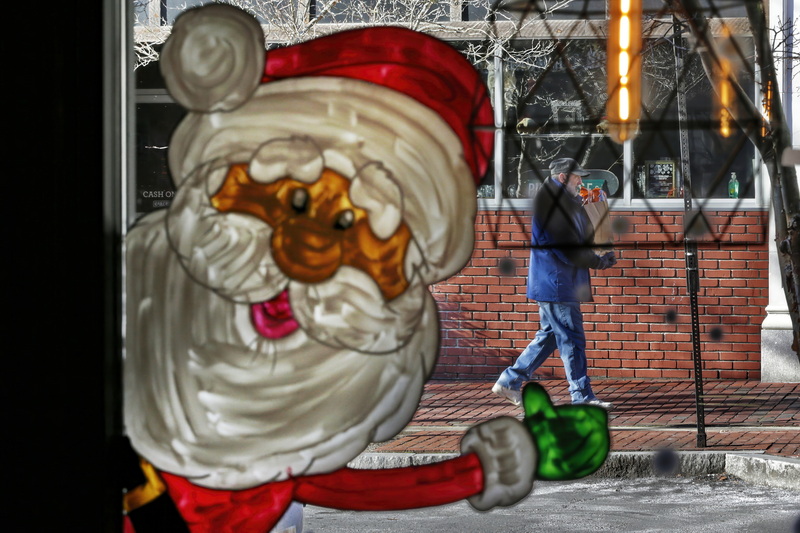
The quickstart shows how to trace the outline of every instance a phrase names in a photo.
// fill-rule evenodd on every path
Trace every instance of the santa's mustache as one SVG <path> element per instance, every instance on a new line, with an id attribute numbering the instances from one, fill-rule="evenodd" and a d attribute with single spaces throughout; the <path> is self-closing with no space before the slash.
<path id="1" fill-rule="evenodd" d="M 412 240 L 408 254 L 409 285 L 404 293 L 388 301 L 383 296 L 377 283 L 364 271 L 342 265 L 331 278 L 319 283 L 304 283 L 289 278 L 275 263 L 270 245 L 273 230 L 269 225 L 253 216 L 234 213 L 221 213 L 210 204 L 210 198 L 227 170 L 227 163 L 218 162 L 205 165 L 183 183 L 170 207 L 166 221 L 170 245 L 187 274 L 195 281 L 224 298 L 239 304 L 250 305 L 272 300 L 287 289 L 293 317 L 307 336 L 322 344 L 338 349 L 348 349 L 364 353 L 382 354 L 395 352 L 409 342 L 422 316 L 427 288 L 413 264 L 424 264 L 418 244 Z"/>
<path id="2" fill-rule="evenodd" d="M 419 282 L 412 283 L 403 294 L 389 301 L 385 300 L 377 284 L 366 273 L 351 267 L 342 266 L 329 281 L 316 284 L 306 284 L 293 281 L 289 286 L 289 295 L 295 317 L 308 336 L 329 347 L 349 349 L 365 353 L 382 354 L 395 352 L 406 345 L 410 340 L 422 317 L 424 300 L 427 289 Z"/>

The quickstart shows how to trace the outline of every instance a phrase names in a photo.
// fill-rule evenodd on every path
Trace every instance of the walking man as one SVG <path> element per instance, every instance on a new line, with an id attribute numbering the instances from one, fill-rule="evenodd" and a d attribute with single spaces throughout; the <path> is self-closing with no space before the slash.
<path id="1" fill-rule="evenodd" d="M 521 404 L 521 387 L 557 348 L 563 362 L 573 404 L 590 404 L 610 409 L 612 404 L 595 398 L 587 375 L 586 342 L 580 303 L 592 301 L 589 269 L 607 269 L 617 262 L 612 251 L 598 257 L 591 248 L 592 225 L 581 205 L 580 189 L 583 177 L 590 175 L 572 158 L 559 158 L 550 163 L 550 175 L 533 199 L 532 239 L 527 286 L 527 297 L 538 302 L 541 326 L 534 339 L 519 356 L 513 365 L 504 371 L 492 388 L 493 392 L 517 405 Z"/>

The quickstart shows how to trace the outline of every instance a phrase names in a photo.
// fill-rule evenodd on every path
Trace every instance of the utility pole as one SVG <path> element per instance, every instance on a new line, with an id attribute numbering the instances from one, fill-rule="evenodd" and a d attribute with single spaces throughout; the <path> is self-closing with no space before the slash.
<path id="1" fill-rule="evenodd" d="M 680 173 L 684 202 L 684 235 L 687 287 L 690 300 L 691 320 L 691 332 L 693 352 L 697 433 L 697 447 L 706 447 L 702 370 L 698 301 L 699 286 L 698 251 L 696 240 L 696 234 L 701 224 L 701 215 L 693 210 L 689 151 L 684 69 L 685 49 L 683 43 L 681 22 L 673 12 L 673 33 L 674 39 L 673 48 L 675 56 L 677 92 L 678 123 L 681 161 L 678 167 Z"/>

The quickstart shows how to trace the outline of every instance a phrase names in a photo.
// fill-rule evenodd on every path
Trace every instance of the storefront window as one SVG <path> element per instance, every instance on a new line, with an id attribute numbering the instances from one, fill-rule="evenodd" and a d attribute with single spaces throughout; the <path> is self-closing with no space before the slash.
<path id="1" fill-rule="evenodd" d="M 761 199 L 758 156 L 742 130 L 734 126 L 728 136 L 721 135 L 714 114 L 717 96 L 692 46 L 684 40 L 686 118 L 679 121 L 675 53 L 672 32 L 672 15 L 663 0 L 643 0 L 644 17 L 651 22 L 643 51 L 642 114 L 639 134 L 625 146 L 612 142 L 604 127 L 606 97 L 606 44 L 603 30 L 607 13 L 605 0 L 577 0 L 541 16 L 533 12 L 501 11 L 496 14 L 496 38 L 464 21 L 486 21 L 490 2 L 471 0 L 459 3 L 432 2 L 422 11 L 403 11 L 403 2 L 378 3 L 371 9 L 356 9 L 364 0 L 349 0 L 331 4 L 312 1 L 281 0 L 257 4 L 263 10 L 289 6 L 296 17 L 299 7 L 310 10 L 306 16 L 322 16 L 316 23 L 326 32 L 345 23 L 375 23 L 418 20 L 433 24 L 428 28 L 462 52 L 483 75 L 498 113 L 495 159 L 476 191 L 481 209 L 526 208 L 530 202 L 525 201 L 549 175 L 549 162 L 558 157 L 572 157 L 594 174 L 584 181 L 604 189 L 614 205 L 651 208 L 655 199 L 662 208 L 673 202 L 678 209 L 682 194 L 681 163 L 681 131 L 685 132 L 693 198 L 718 202 L 731 199 L 729 185 L 732 175 L 736 175 L 736 201 L 745 200 L 744 206 L 758 207 Z M 137 104 L 140 124 L 136 133 L 139 157 L 136 209 L 137 215 L 156 207 L 142 196 L 143 191 L 162 186 L 166 171 L 165 148 L 172 130 L 181 117 L 175 114 L 158 70 L 157 56 L 159 45 L 149 46 L 153 60 L 136 69 Z M 139 26 L 169 26 L 183 9 L 204 3 L 200 0 L 170 1 L 134 3 Z M 754 102 L 757 83 L 746 63 L 753 61 L 752 39 L 737 38 L 744 59 L 737 63 L 736 79 Z M 269 16 L 271 30 L 289 40 L 279 41 L 268 37 L 268 46 L 281 46 L 286 42 L 311 38 L 287 31 L 276 17 Z M 743 6 L 722 6 L 718 15 L 743 20 Z M 513 25 L 515 34 L 529 37 L 508 39 L 505 25 Z M 536 24 L 516 26 L 522 15 Z M 552 24 L 564 31 L 555 38 Z M 265 13 L 254 13 L 264 22 Z"/>
<path id="2" fill-rule="evenodd" d="M 623 149 L 609 140 L 598 119 L 602 115 L 606 97 L 605 43 L 601 40 L 589 39 L 575 39 L 560 43 L 550 40 L 517 40 L 503 61 L 504 95 L 506 125 L 504 169 L 501 186 L 504 198 L 523 198 L 531 195 L 544 178 L 549 176 L 549 164 L 554 158 L 569 157 L 575 159 L 584 167 L 595 172 L 586 181 L 603 189 L 612 197 L 619 197 L 623 190 L 619 185 L 623 177 Z"/>
<path id="3" fill-rule="evenodd" d="M 753 146 L 740 128 L 733 126 L 728 136 L 723 136 L 720 130 L 716 92 L 707 77 L 697 54 L 688 55 L 684 61 L 685 72 L 683 86 L 686 115 L 685 121 L 679 121 L 675 51 L 669 39 L 648 43 L 643 54 L 643 118 L 641 132 L 633 143 L 633 197 L 650 199 L 669 198 L 680 198 L 682 194 L 680 167 L 682 157 L 688 158 L 692 188 L 692 196 L 698 198 L 755 198 L 755 155 Z M 752 100 L 755 85 L 752 76 L 742 64 L 735 76 Z M 685 129 L 688 146 L 685 154 L 681 154 L 680 137 L 681 129 Z M 729 194 L 729 183 L 732 175 L 736 176 L 738 192 Z M 741 45 L 746 54 L 752 48 L 751 42 L 742 40 Z"/>

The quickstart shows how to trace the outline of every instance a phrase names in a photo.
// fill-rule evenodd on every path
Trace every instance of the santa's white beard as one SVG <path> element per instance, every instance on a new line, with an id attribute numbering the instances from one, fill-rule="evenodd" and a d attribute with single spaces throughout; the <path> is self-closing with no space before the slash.
<path id="1" fill-rule="evenodd" d="M 270 227 L 252 217 L 217 213 L 204 203 L 202 190 L 196 198 L 188 192 L 175 200 L 166 224 L 164 213 L 154 213 L 140 223 L 127 237 L 127 330 L 125 372 L 125 427 L 135 449 L 159 469 L 185 476 L 200 485 L 217 488 L 241 489 L 294 475 L 328 472 L 344 466 L 373 441 L 385 440 L 395 435 L 412 417 L 438 351 L 438 324 L 435 303 L 424 285 L 416 279 L 404 294 L 385 305 L 376 284 L 363 272 L 343 266 L 331 280 L 314 286 L 291 282 L 275 266 L 268 254 Z M 293 313 L 301 328 L 282 339 L 270 340 L 258 334 L 251 323 L 250 304 L 276 296 L 288 286 Z"/>

